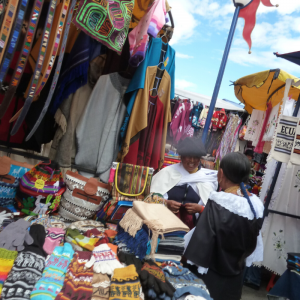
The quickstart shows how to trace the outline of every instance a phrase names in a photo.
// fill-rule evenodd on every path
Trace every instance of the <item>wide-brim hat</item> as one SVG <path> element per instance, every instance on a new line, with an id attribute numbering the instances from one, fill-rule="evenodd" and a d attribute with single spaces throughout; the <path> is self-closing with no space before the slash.
<path id="1" fill-rule="evenodd" d="M 205 147 L 201 139 L 197 139 L 188 137 L 188 138 L 185 139 L 179 142 L 177 149 L 178 154 L 181 156 L 186 156 L 201 157 L 207 155 Z"/>

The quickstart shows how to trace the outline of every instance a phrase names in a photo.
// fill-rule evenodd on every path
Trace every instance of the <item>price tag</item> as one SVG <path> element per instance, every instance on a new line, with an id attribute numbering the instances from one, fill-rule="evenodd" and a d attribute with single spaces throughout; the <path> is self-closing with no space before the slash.
<path id="1" fill-rule="evenodd" d="M 37 179 L 35 183 L 35 188 L 39 190 L 42 190 L 43 189 L 45 185 L 45 181 L 41 179 Z"/>

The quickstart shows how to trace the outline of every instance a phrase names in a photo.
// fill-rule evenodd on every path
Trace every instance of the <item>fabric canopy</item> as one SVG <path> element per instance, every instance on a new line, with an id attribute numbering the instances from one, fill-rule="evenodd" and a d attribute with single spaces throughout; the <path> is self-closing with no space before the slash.
<path id="1" fill-rule="evenodd" d="M 184 97 L 193 101 L 197 101 L 207 106 L 210 106 L 211 101 L 211 97 L 200 94 L 199 94 L 181 89 L 175 88 L 175 95 L 177 95 L 181 97 Z M 243 111 L 244 109 L 242 105 L 226 100 L 217 99 L 217 101 L 215 107 L 218 108 L 224 108 L 225 110 L 238 111 Z"/>
<path id="2" fill-rule="evenodd" d="M 283 99 L 285 83 L 287 79 L 295 79 L 296 81 L 300 80 L 294 76 L 293 76 L 282 70 L 278 69 L 274 69 L 256 73 L 243 77 L 239 79 L 234 82 L 234 86 L 235 94 L 238 99 L 241 102 L 245 104 L 245 109 L 251 114 L 253 109 L 265 111 L 267 107 L 267 103 L 271 101 L 273 107 L 279 103 Z M 289 96 L 294 99 L 298 100 L 300 89 L 292 86 L 290 90 Z"/>
<path id="3" fill-rule="evenodd" d="M 300 51 L 296 51 L 298 52 L 293 52 L 284 54 L 274 53 L 275 56 L 276 54 L 276 56 L 287 60 L 298 65 L 300 65 Z"/>

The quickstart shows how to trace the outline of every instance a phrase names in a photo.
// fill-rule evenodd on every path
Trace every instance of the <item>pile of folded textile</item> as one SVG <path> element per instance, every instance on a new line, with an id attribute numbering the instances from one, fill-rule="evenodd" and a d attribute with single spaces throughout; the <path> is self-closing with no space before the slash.
<path id="1" fill-rule="evenodd" d="M 292 271 L 294 271 L 300 274 L 300 253 L 288 253 L 287 264 L 287 268 Z"/>
<path id="2" fill-rule="evenodd" d="M 118 228 L 118 233 L 115 241 L 119 246 L 123 246 L 127 251 L 136 255 L 141 259 L 148 258 L 152 258 L 161 261 L 170 260 L 179 262 L 184 251 L 184 243 L 183 236 L 190 230 L 187 226 L 165 206 L 161 204 L 152 204 L 136 201 L 133 204 L 133 208 L 128 210 L 120 222 Z"/>

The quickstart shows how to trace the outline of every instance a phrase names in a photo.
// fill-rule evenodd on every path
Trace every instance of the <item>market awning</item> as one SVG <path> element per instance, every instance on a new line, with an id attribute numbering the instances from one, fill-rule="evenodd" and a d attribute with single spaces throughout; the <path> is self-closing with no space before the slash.
<path id="1" fill-rule="evenodd" d="M 252 74 L 241 78 L 234 82 L 234 86 L 235 94 L 238 99 L 241 102 L 245 104 L 245 109 L 250 113 L 252 113 L 252 109 L 256 109 L 265 111 L 268 103 L 270 100 L 273 106 L 277 105 L 283 98 L 286 79 L 295 79 L 297 82 L 299 79 L 292 75 L 291 75 L 284 71 L 279 69 L 272 69 L 274 70 L 269 70 Z M 290 90 L 289 96 L 294 99 L 298 100 L 300 89 L 292 86 Z"/>
<path id="2" fill-rule="evenodd" d="M 211 97 L 200 94 L 199 94 L 181 89 L 175 88 L 175 95 L 186 98 L 190 99 L 193 101 L 197 101 L 207 106 L 210 106 L 211 101 Z M 233 103 L 232 101 L 217 99 L 216 108 L 224 108 L 225 110 L 238 111 L 242 111 L 244 110 L 243 105 L 237 103 Z"/>
<path id="3" fill-rule="evenodd" d="M 300 65 L 300 51 L 296 51 L 298 52 L 293 52 L 284 54 L 274 53 L 275 56 L 276 54 L 276 56 L 287 60 L 298 65 Z"/>

